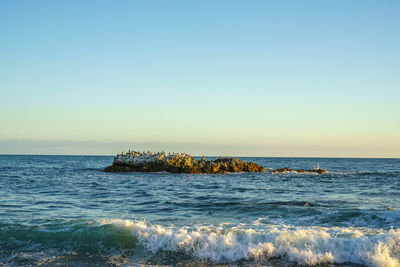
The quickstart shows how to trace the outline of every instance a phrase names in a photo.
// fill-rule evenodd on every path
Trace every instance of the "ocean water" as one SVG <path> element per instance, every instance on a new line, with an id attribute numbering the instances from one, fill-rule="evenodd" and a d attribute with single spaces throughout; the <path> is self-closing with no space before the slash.
<path id="1" fill-rule="evenodd" d="M 0 265 L 85 266 L 255 266 L 400 266 L 400 159 L 338 159 L 316 158 L 240 158 L 256 162 L 267 169 L 267 173 L 243 173 L 216 175 L 200 175 L 157 173 L 103 173 L 103 168 L 111 164 L 113 156 L 16 156 L 0 155 Z M 317 164 L 331 172 L 325 175 L 301 174 L 273 174 L 267 168 L 312 168 Z"/>

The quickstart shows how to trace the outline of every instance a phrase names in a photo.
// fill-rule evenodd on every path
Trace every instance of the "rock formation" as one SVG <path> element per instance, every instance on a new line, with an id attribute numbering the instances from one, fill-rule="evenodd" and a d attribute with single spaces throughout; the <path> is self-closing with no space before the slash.
<path id="1" fill-rule="evenodd" d="M 272 171 L 273 174 L 278 173 L 290 173 L 288 172 L 297 173 L 314 174 L 324 174 L 328 172 L 327 170 L 321 169 L 318 165 L 316 168 L 312 169 L 290 169 L 287 167 L 282 168 L 280 169 L 276 169 Z"/>
<path id="2" fill-rule="evenodd" d="M 236 158 L 222 157 L 212 160 L 206 161 L 204 156 L 199 160 L 191 156 L 184 153 L 180 154 L 175 153 L 171 154 L 167 154 L 164 152 L 150 153 L 152 152 L 130 152 L 118 154 L 115 158 L 112 165 L 104 169 L 105 172 L 131 172 L 135 171 L 140 172 L 159 172 L 164 171 L 174 173 L 194 173 L 198 174 L 202 173 L 215 174 L 219 174 L 231 172 L 265 172 L 264 168 L 261 166 L 252 162 L 245 162 Z"/>

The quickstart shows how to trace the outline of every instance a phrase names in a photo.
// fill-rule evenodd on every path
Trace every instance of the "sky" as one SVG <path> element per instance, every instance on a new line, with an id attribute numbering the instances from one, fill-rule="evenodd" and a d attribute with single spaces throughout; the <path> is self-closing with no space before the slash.
<path id="1" fill-rule="evenodd" d="M 0 154 L 87 154 L 112 155 L 129 149 L 140 150 L 183 152 L 200 155 L 327 157 L 400 157 L 400 1 L 347 1 L 153 1 L 58 1 L 2 0 L 0 4 Z"/>

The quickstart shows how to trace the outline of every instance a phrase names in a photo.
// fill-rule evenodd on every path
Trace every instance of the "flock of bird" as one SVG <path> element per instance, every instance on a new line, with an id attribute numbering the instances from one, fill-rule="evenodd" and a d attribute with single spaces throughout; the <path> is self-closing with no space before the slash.
<path id="1" fill-rule="evenodd" d="M 166 163 L 168 159 L 177 159 L 175 158 L 190 160 L 195 160 L 195 158 L 185 153 L 165 153 L 164 151 L 160 152 L 153 153 L 149 151 L 145 152 L 130 151 L 130 149 L 128 152 L 119 154 L 114 158 L 114 162 L 117 163 L 130 164 L 134 165 L 139 164 L 162 162 Z"/>

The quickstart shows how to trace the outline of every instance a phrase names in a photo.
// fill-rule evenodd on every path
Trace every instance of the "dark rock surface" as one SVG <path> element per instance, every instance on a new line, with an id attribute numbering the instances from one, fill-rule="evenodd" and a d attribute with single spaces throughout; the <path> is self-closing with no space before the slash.
<path id="1" fill-rule="evenodd" d="M 278 173 L 287 173 L 292 172 L 297 173 L 314 174 L 323 174 L 328 173 L 328 171 L 320 168 L 319 167 L 312 169 L 291 169 L 287 167 L 283 167 L 285 168 L 277 169 L 273 170 L 272 172 L 273 174 Z"/>

